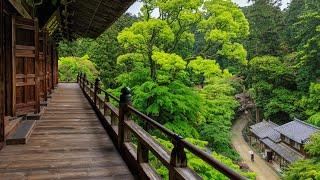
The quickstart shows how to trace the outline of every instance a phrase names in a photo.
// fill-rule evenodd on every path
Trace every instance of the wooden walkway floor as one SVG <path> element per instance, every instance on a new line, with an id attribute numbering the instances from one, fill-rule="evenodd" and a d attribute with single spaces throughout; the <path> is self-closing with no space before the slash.
<path id="1" fill-rule="evenodd" d="M 6 146 L 0 153 L 0 179 L 79 179 L 134 179 L 125 163 L 117 151 L 112 142 L 104 130 L 94 112 L 77 84 L 60 84 L 52 95 L 52 99 L 41 118 L 37 123 L 31 137 L 26 145 L 14 145 Z"/>

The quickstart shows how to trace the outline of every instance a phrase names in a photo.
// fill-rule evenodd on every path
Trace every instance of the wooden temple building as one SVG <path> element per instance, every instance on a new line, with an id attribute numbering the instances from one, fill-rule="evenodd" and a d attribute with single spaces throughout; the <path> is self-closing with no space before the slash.
<path id="1" fill-rule="evenodd" d="M 133 2 L 133 0 L 41 0 L 37 1 L 13 0 L 0 0 L 1 47 L 0 66 L 0 179 L 162 179 L 149 162 L 151 154 L 168 169 L 169 179 L 202 179 L 197 173 L 188 167 L 186 151 L 192 153 L 231 179 L 246 179 L 239 174 L 188 142 L 178 135 L 170 131 L 152 119 L 143 114 L 131 106 L 131 94 L 128 88 L 123 89 L 120 98 L 114 96 L 100 89 L 99 80 L 90 83 L 84 74 L 79 74 L 77 83 L 58 83 L 58 61 L 57 44 L 62 39 L 71 40 L 81 37 L 96 38 L 118 18 L 122 15 Z M 145 128 L 140 126 L 132 120 L 132 115 L 144 122 L 150 127 L 158 130 L 172 142 L 174 148 L 170 150 L 165 148 L 151 136 Z"/>

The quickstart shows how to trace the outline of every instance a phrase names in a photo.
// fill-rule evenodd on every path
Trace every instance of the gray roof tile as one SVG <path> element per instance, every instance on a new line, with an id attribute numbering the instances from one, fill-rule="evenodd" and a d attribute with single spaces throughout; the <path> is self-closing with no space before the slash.
<path id="1" fill-rule="evenodd" d="M 275 130 L 293 140 L 296 142 L 303 144 L 309 139 L 311 135 L 317 132 L 320 132 L 320 129 L 316 127 L 302 121 L 295 118 L 294 121 L 292 121 L 281 126 L 276 127 Z"/>
<path id="2" fill-rule="evenodd" d="M 288 147 L 287 146 L 280 143 L 275 143 L 271 140 L 269 138 L 265 138 L 265 139 L 260 140 L 267 146 L 282 157 L 287 161 L 291 163 L 301 159 L 303 159 L 303 157 L 298 153 L 292 149 Z"/>
<path id="3" fill-rule="evenodd" d="M 263 121 L 261 122 L 251 126 L 250 127 L 251 132 L 261 139 L 263 139 L 267 137 L 271 139 L 271 140 L 275 142 L 279 142 L 281 141 L 280 137 L 280 133 L 275 130 L 276 126 L 277 127 L 279 126 L 269 121 Z"/>

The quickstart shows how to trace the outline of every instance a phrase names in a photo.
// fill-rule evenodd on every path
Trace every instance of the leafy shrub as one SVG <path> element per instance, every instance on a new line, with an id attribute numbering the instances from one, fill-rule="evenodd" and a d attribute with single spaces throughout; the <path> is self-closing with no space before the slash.
<path id="1" fill-rule="evenodd" d="M 85 73 L 87 78 L 91 81 L 94 81 L 95 78 L 98 77 L 98 72 L 95 67 L 95 64 L 89 60 L 89 58 L 86 54 L 85 56 L 81 58 L 77 57 L 63 57 L 59 59 L 59 80 L 62 82 L 75 82 L 77 78 L 78 73 L 80 72 Z"/>

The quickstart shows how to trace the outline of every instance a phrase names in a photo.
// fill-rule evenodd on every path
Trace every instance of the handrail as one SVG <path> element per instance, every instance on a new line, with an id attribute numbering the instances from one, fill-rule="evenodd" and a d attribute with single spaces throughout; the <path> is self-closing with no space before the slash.
<path id="1" fill-rule="evenodd" d="M 200 149 L 186 140 L 182 139 L 182 145 L 188 150 L 192 153 L 196 155 L 201 159 L 206 162 L 217 170 L 221 172 L 228 177 L 234 179 L 232 178 L 241 179 L 246 179 L 233 170 L 222 163 L 213 158 L 212 156 L 205 152 Z"/>
<path id="2" fill-rule="evenodd" d="M 120 99 L 108 92 L 100 88 L 98 89 L 103 92 L 104 92 L 104 94 L 110 97 L 115 100 L 115 101 L 120 102 Z"/>
<path id="3" fill-rule="evenodd" d="M 145 177 L 142 179 L 152 179 L 159 176 L 148 163 L 149 159 L 149 150 L 169 169 L 169 179 L 197 179 L 201 178 L 194 171 L 187 167 L 187 159 L 185 151 L 186 150 L 195 155 L 223 174 L 231 179 L 246 179 L 246 178 L 217 160 L 209 154 L 187 141 L 177 134 L 168 129 L 153 119 L 149 117 L 133 107 L 131 104 L 131 97 L 130 90 L 125 88 L 121 90 L 122 92 L 119 98 L 104 90 L 100 86 L 100 80 L 98 79 L 93 83 L 88 80 L 85 74 L 79 73 L 76 81 L 78 82 L 85 95 L 97 113 L 100 119 L 118 148 L 121 154 L 131 167 L 128 168 L 135 170 L 132 172 L 138 172 L 138 176 Z M 130 119 L 131 115 L 135 115 L 140 119 L 149 124 L 154 128 L 158 130 L 170 139 L 174 147 L 171 152 L 170 158 L 167 156 L 169 151 L 156 141 L 150 134 L 137 124 Z M 137 149 L 134 149 L 130 138 L 133 133 L 138 139 Z M 109 97 L 119 103 L 119 112 L 109 101 Z M 105 100 L 98 96 L 102 91 L 105 95 Z"/>
<path id="4" fill-rule="evenodd" d="M 128 107 L 131 111 L 132 112 L 134 113 L 141 118 L 142 118 L 142 120 L 146 121 L 152 125 L 153 127 L 158 129 L 167 136 L 173 139 L 179 139 L 183 138 L 166 128 L 162 125 L 156 121 L 139 111 L 133 107 L 129 105 L 128 106 Z"/>

